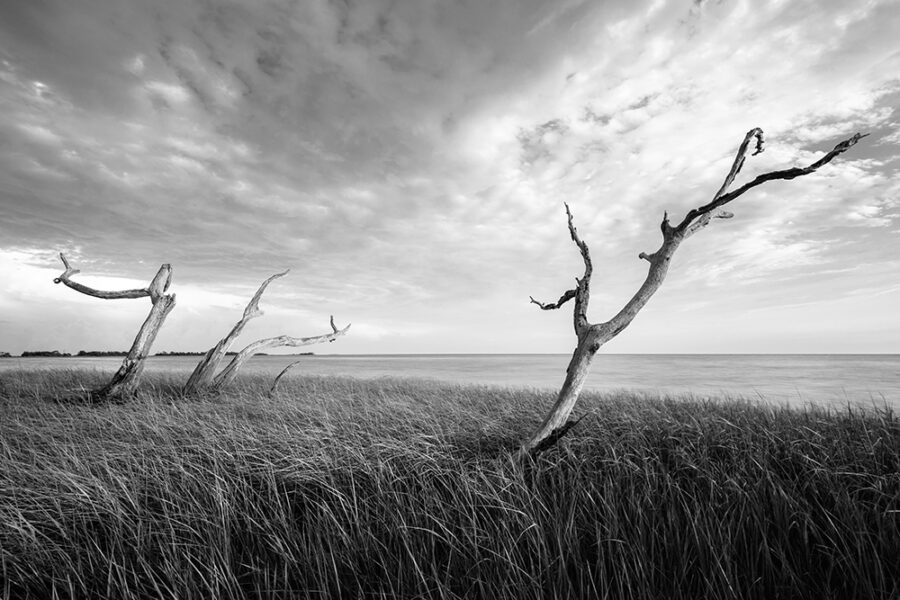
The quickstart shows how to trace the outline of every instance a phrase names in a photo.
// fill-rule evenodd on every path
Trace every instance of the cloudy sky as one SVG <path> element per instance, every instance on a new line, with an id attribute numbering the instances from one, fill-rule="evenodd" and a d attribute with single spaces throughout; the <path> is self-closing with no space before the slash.
<path id="1" fill-rule="evenodd" d="M 353 325 L 348 336 L 314 351 L 342 353 L 568 352 L 574 345 L 570 310 L 541 312 L 528 299 L 556 300 L 582 269 L 577 250 L 567 236 L 563 203 L 568 201 L 596 262 L 590 320 L 605 321 L 633 294 L 648 269 L 637 253 L 657 249 L 663 210 L 677 218 L 714 195 L 745 132 L 757 125 L 766 131 L 767 151 L 747 162 L 741 177 L 808 162 L 858 130 L 872 135 L 816 175 L 757 188 L 731 205 L 736 218 L 717 222 L 680 247 L 666 283 L 626 332 L 605 347 L 606 352 L 900 352 L 900 113 L 900 2 L 811 1 L 355 0 L 4 0 L 0 13 L 0 351 L 126 349 L 149 307 L 149 300 L 103 301 L 51 283 L 62 269 L 56 253 L 65 251 L 87 285 L 108 289 L 145 286 L 162 262 L 172 263 L 177 303 L 157 341 L 156 350 L 205 350 L 227 331 L 263 278 L 289 267 L 292 273 L 272 284 L 243 338 L 328 332 L 328 314 Z"/>

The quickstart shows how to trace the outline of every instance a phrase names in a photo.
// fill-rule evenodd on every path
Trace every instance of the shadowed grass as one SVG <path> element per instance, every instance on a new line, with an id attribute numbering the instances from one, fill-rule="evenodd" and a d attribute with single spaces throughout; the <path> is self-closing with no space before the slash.
<path id="1" fill-rule="evenodd" d="M 513 451 L 552 403 L 552 393 L 456 386 L 418 381 L 307 377 L 284 380 L 271 398 L 268 379 L 246 377 L 219 397 L 181 399 L 176 379 L 148 376 L 138 398 L 125 405 L 83 406 L 56 403 L 79 387 L 100 383 L 84 372 L 32 373 L 0 375 L 0 594 L 10 597 L 327 598 L 347 597 L 454 598 L 692 598 L 889 597 L 900 593 L 900 421 L 888 410 L 792 410 L 743 402 L 651 399 L 625 395 L 584 395 L 579 410 L 593 412 L 561 444 L 534 463 L 517 463 Z"/>

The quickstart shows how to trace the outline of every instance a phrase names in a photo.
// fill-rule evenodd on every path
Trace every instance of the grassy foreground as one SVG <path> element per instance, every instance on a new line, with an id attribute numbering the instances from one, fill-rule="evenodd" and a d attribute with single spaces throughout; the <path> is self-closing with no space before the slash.
<path id="1" fill-rule="evenodd" d="M 530 465 L 514 460 L 515 446 L 544 414 L 553 394 L 397 380 L 362 381 L 313 377 L 284 380 L 274 397 L 267 397 L 269 380 L 246 378 L 224 396 L 200 400 L 179 398 L 176 380 L 148 377 L 137 400 L 125 405 L 90 407 L 54 403 L 71 388 L 101 383 L 95 374 L 57 372 L 0 374 L 0 596 L 14 598 L 362 598 L 858 598 L 900 596 L 900 420 L 888 410 L 861 412 L 768 408 L 737 401 L 673 401 L 585 394 L 578 409 L 592 412 L 561 445 Z"/>

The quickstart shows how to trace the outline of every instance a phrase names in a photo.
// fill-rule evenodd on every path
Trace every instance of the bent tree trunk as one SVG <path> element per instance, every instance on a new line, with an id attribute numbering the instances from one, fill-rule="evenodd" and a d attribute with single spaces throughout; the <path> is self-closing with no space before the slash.
<path id="1" fill-rule="evenodd" d="M 185 395 L 197 394 L 202 391 L 216 392 L 233 381 L 241 367 L 255 354 L 265 349 L 282 346 L 301 346 L 333 341 L 347 332 L 350 325 L 340 330 L 335 326 L 333 316 L 329 319 L 333 332 L 312 337 L 298 338 L 283 336 L 256 341 L 250 344 L 238 353 L 224 369 L 217 373 L 220 364 L 248 321 L 262 315 L 263 311 L 259 309 L 259 302 L 268 285 L 275 279 L 285 276 L 289 270 L 271 276 L 262 283 L 246 307 L 241 318 L 233 327 L 230 332 L 208 351 L 195 368 L 183 389 Z"/>
<path id="2" fill-rule="evenodd" d="M 762 129 L 754 128 L 746 134 L 723 184 L 710 202 L 689 211 L 677 226 L 671 226 L 666 213 L 660 226 L 663 237 L 662 245 L 652 254 L 640 253 L 639 258 L 650 262 L 648 273 L 641 287 L 619 312 L 608 321 L 596 324 L 589 323 L 586 316 L 589 300 L 592 265 L 588 246 L 578 235 L 569 206 L 565 205 L 570 236 L 579 249 L 586 268 L 575 289 L 566 291 L 555 303 L 546 304 L 531 298 L 531 302 L 543 310 L 555 310 L 574 298 L 574 327 L 578 342 L 567 370 L 566 377 L 553 406 L 539 427 L 520 447 L 520 455 L 534 456 L 553 445 L 578 422 L 569 420 L 594 356 L 601 346 L 623 331 L 664 282 L 672 258 L 680 243 L 709 224 L 713 218 L 728 219 L 734 215 L 719 209 L 751 189 L 768 181 L 794 179 L 814 172 L 857 143 L 864 135 L 858 133 L 840 143 L 818 160 L 806 167 L 797 167 L 764 173 L 733 191 L 728 191 L 743 166 L 751 143 L 756 143 L 751 157 L 763 151 L 764 142 Z"/>
<path id="3" fill-rule="evenodd" d="M 73 281 L 69 278 L 81 271 L 72 268 L 62 252 L 60 258 L 66 270 L 58 278 L 54 279 L 54 283 L 62 283 L 68 287 L 84 294 L 104 299 L 114 299 L 150 297 L 152 306 L 121 366 L 106 385 L 90 392 L 89 400 L 96 402 L 122 399 L 132 395 L 136 390 L 145 362 L 153 343 L 167 316 L 175 304 L 175 294 L 165 294 L 171 284 L 172 270 L 170 264 L 163 264 L 147 288 L 118 291 L 107 291 L 97 290 Z"/>

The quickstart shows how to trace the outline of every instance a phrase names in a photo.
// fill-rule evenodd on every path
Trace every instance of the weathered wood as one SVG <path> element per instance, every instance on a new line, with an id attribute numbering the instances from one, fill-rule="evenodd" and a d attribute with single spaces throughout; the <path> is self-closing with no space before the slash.
<path id="1" fill-rule="evenodd" d="M 282 272 L 272 275 L 263 282 L 245 308 L 241 318 L 232 328 L 228 334 L 209 350 L 197 365 L 183 388 L 184 394 L 193 394 L 202 389 L 209 387 L 213 380 L 222 360 L 234 342 L 240 334 L 248 321 L 264 314 L 259 308 L 259 302 L 265 290 L 272 281 L 288 274 L 289 269 Z"/>
<path id="2" fill-rule="evenodd" d="M 545 304 L 531 298 L 531 302 L 544 310 L 557 309 L 574 297 L 574 325 L 578 341 L 567 369 L 566 377 L 553 406 L 538 428 L 520 448 L 520 455 L 535 456 L 561 438 L 571 427 L 570 415 L 575 406 L 594 356 L 601 346 L 620 333 L 628 326 L 664 282 L 674 253 L 683 241 L 710 223 L 712 218 L 727 219 L 734 215 L 719 209 L 751 189 L 768 181 L 792 179 L 813 173 L 850 148 L 867 135 L 858 133 L 836 145 L 832 150 L 810 165 L 765 173 L 760 175 L 733 191 L 728 191 L 744 165 L 751 142 L 755 142 L 753 156 L 764 151 L 763 130 L 754 127 L 745 135 L 723 184 L 710 202 L 689 211 L 677 226 L 672 226 L 666 213 L 660 225 L 663 240 L 659 248 L 651 254 L 641 252 L 638 257 L 650 263 L 645 280 L 631 299 L 608 321 L 596 324 L 589 323 L 586 316 L 589 300 L 589 287 L 592 268 L 588 246 L 578 236 L 569 206 L 565 205 L 570 236 L 579 249 L 585 266 L 585 272 L 576 289 L 565 292 L 556 303 Z"/>
<path id="3" fill-rule="evenodd" d="M 233 357 L 226 367 L 219 372 L 220 364 L 248 321 L 263 314 L 259 307 L 259 302 L 265 290 L 272 281 L 286 275 L 288 270 L 271 276 L 262 283 L 246 307 L 241 318 L 232 328 L 229 333 L 207 352 L 195 368 L 183 389 L 186 395 L 196 394 L 202 391 L 216 392 L 233 380 L 242 366 L 255 354 L 269 348 L 285 346 L 302 346 L 334 341 L 338 337 L 345 334 L 350 326 L 340 330 L 335 326 L 333 316 L 330 321 L 332 333 L 302 338 L 283 336 L 259 340 L 250 344 Z"/>
<path id="4" fill-rule="evenodd" d="M 131 347 L 122 364 L 108 384 L 92 393 L 92 399 L 101 400 L 130 397 L 135 391 L 152 345 L 168 314 L 175 307 L 175 294 L 159 296 L 154 303 L 148 316 L 142 325 Z"/>
<path id="5" fill-rule="evenodd" d="M 346 334 L 350 327 L 349 323 L 345 328 L 339 330 L 335 325 L 333 315 L 329 320 L 332 328 L 331 333 L 308 337 L 300 337 L 280 336 L 259 340 L 250 344 L 233 357 L 230 363 L 214 378 L 210 387 L 214 390 L 218 390 L 232 382 L 240 369 L 252 356 L 266 349 L 278 347 L 297 347 L 335 341 L 339 337 Z"/>
<path id="6" fill-rule="evenodd" d="M 117 291 L 108 291 L 98 290 L 71 280 L 70 276 L 80 273 L 80 270 L 72 268 L 64 254 L 60 251 L 59 256 L 64 265 L 65 269 L 64 273 L 53 280 L 55 284 L 62 283 L 68 287 L 83 294 L 103 299 L 134 299 L 149 296 L 151 291 L 147 288 Z"/>
<path id="7" fill-rule="evenodd" d="M 269 391 L 269 397 L 273 396 L 282 377 L 289 371 L 300 364 L 303 360 L 298 360 L 293 362 L 288 365 L 278 374 L 274 380 L 272 385 Z"/>
<path id="8" fill-rule="evenodd" d="M 54 279 L 54 283 L 62 283 L 71 289 L 87 295 L 104 299 L 131 299 L 149 296 L 152 303 L 151 310 L 141 327 L 120 367 L 109 382 L 101 388 L 90 392 L 89 397 L 91 401 L 123 400 L 132 395 L 136 390 L 145 362 L 153 343 L 167 316 L 174 307 L 176 299 L 174 294 L 166 294 L 172 279 L 172 270 L 170 264 L 163 264 L 147 288 L 121 291 L 102 291 L 71 281 L 70 277 L 81 271 L 73 268 L 63 254 L 59 254 L 66 271 L 59 277 Z"/>

